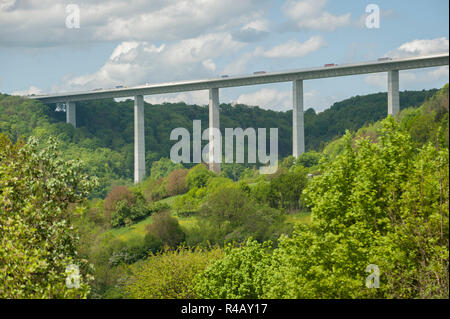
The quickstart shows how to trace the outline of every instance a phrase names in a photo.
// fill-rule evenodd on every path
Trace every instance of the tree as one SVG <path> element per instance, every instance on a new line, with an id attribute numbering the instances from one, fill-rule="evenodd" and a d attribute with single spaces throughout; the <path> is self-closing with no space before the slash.
<path id="1" fill-rule="evenodd" d="M 300 197 L 304 188 L 307 186 L 306 170 L 301 166 L 294 166 L 288 171 L 282 169 L 279 174 L 270 181 L 270 193 L 269 197 L 272 201 L 271 203 L 272 207 L 292 210 L 300 208 Z"/>
<path id="2" fill-rule="evenodd" d="M 106 197 L 104 201 L 103 208 L 103 212 L 106 219 L 112 224 L 112 216 L 116 210 L 117 202 L 123 201 L 129 208 L 134 204 L 136 199 L 133 193 L 125 186 L 114 186 L 111 190 Z"/>
<path id="3" fill-rule="evenodd" d="M 181 194 L 185 193 L 188 189 L 187 188 L 186 181 L 186 177 L 188 173 L 188 169 L 179 169 L 172 171 L 167 178 L 166 183 L 166 189 L 168 193 L 169 196 L 172 196 Z"/>
<path id="4" fill-rule="evenodd" d="M 183 168 L 182 164 L 177 164 L 173 162 L 169 159 L 164 157 L 159 160 L 152 163 L 151 172 L 151 177 L 149 177 L 153 180 L 156 180 L 160 178 L 164 178 L 168 176 L 173 170 L 177 169 L 181 169 Z"/>
<path id="5" fill-rule="evenodd" d="M 206 200 L 200 208 L 199 214 L 200 218 L 199 223 L 201 228 L 211 233 L 208 239 L 213 242 L 220 243 L 228 241 L 244 241 L 250 236 L 261 241 L 270 239 L 279 234 L 284 230 L 282 226 L 283 221 L 283 217 L 277 210 L 264 206 L 260 205 L 251 198 L 245 189 L 239 184 L 224 184 L 209 194 Z"/>
<path id="6" fill-rule="evenodd" d="M 198 188 L 205 187 L 207 184 L 210 178 L 215 176 L 215 174 L 209 170 L 208 170 L 204 164 L 199 164 L 195 166 L 189 171 L 189 172 L 186 178 L 186 180 L 187 184 L 190 189 L 195 187 Z"/>
<path id="7" fill-rule="evenodd" d="M 179 224 L 177 219 L 171 216 L 168 211 L 164 211 L 153 215 L 153 219 L 151 224 L 147 226 L 147 239 L 145 239 L 149 241 L 155 239 L 160 241 L 164 245 L 171 247 L 175 247 L 179 244 L 184 241 L 185 235 Z"/>
<path id="8" fill-rule="evenodd" d="M 80 259 L 76 251 L 77 235 L 72 226 L 67 211 L 69 203 L 75 203 L 84 199 L 96 183 L 95 179 L 90 179 L 82 174 L 82 164 L 78 161 L 64 161 L 57 151 L 57 146 L 54 140 L 49 140 L 47 145 L 40 145 L 33 137 L 27 144 L 20 140 L 14 145 L 5 135 L 0 135 L 0 278 L 0 298 L 85 298 L 89 291 L 86 261 Z M 71 265 L 77 265 L 81 272 L 81 280 L 79 288 L 70 288 L 66 284 L 66 268 Z"/>
<path id="9" fill-rule="evenodd" d="M 197 275 L 195 289 L 200 298 L 211 299 L 234 299 L 238 298 L 251 299 L 255 299 L 260 298 L 263 294 L 262 290 L 267 284 L 267 280 L 266 271 L 269 271 L 270 259 L 270 242 L 260 244 L 250 238 L 242 247 L 234 248 L 229 244 L 225 249 L 225 256 L 221 259 L 217 260 L 202 273 Z"/>

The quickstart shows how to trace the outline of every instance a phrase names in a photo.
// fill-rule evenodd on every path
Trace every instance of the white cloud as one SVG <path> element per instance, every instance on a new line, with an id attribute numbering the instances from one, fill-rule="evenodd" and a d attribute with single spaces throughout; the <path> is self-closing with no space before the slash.
<path id="1" fill-rule="evenodd" d="M 254 55 L 253 54 L 252 52 L 247 52 L 243 54 L 238 58 L 225 66 L 222 73 L 228 75 L 236 75 L 244 73 L 246 71 L 248 62 L 252 59 Z"/>
<path id="2" fill-rule="evenodd" d="M 217 76 L 214 59 L 233 53 L 242 48 L 243 44 L 234 40 L 229 33 L 204 34 L 196 38 L 186 39 L 173 44 L 164 44 L 157 46 L 144 41 L 129 41 L 120 43 L 113 51 L 110 57 L 99 70 L 91 74 L 66 78 L 64 84 L 53 89 L 56 90 L 75 90 L 113 87 L 117 85 L 124 85 L 128 86 L 139 85 L 146 83 L 159 83 L 163 82 L 213 76 Z"/>
<path id="3" fill-rule="evenodd" d="M 194 38 L 204 33 L 215 33 L 242 27 L 246 30 L 264 31 L 264 24 L 261 18 L 266 1 L 254 0 L 241 0 L 232 4 L 227 0 L 155 0 L 151 1 L 137 0 L 119 0 L 113 1 L 99 0 L 80 3 L 80 29 L 68 29 L 65 25 L 66 15 L 66 5 L 74 2 L 70 0 L 55 1 L 51 0 L 30 0 L 24 1 L 2 0 L 0 11 L 0 46 L 19 46 L 40 47 L 67 44 L 89 43 L 97 41 L 175 41 L 186 38 Z"/>
<path id="4" fill-rule="evenodd" d="M 314 36 L 309 39 L 303 43 L 293 39 L 287 42 L 276 46 L 270 49 L 266 50 L 260 47 L 255 50 L 255 56 L 261 56 L 271 58 L 288 58 L 303 57 L 319 49 L 325 45 L 325 41 L 319 36 Z"/>
<path id="5" fill-rule="evenodd" d="M 209 101 L 209 92 L 206 90 L 200 90 L 202 91 L 181 92 L 183 93 L 169 94 L 162 95 L 146 96 L 145 101 L 152 104 L 161 104 L 165 102 L 172 103 L 183 102 L 187 104 L 208 105 Z"/>
<path id="6" fill-rule="evenodd" d="M 239 31 L 233 32 L 233 37 L 240 41 L 247 42 L 254 42 L 262 39 L 269 35 L 269 21 L 265 19 L 256 19 L 242 26 Z"/>
<path id="7" fill-rule="evenodd" d="M 35 95 L 42 94 L 42 91 L 38 88 L 34 86 L 30 86 L 30 88 L 25 90 L 20 91 L 16 91 L 12 92 L 12 95 L 25 96 L 35 94 Z"/>
<path id="8" fill-rule="evenodd" d="M 6 11 L 10 10 L 15 6 L 16 2 L 16 0 L 1 0 L 0 5 L 0 11 Z"/>
<path id="9" fill-rule="evenodd" d="M 351 14 L 349 13 L 341 15 L 334 15 L 324 10 L 327 4 L 327 0 L 288 0 L 282 7 L 282 12 L 287 16 L 294 27 L 298 29 L 311 29 L 329 31 L 334 31 L 336 28 L 350 25 L 351 21 Z"/>
<path id="10" fill-rule="evenodd" d="M 417 39 L 403 44 L 396 49 L 387 53 L 386 56 L 394 58 L 410 57 L 412 56 L 427 55 L 446 52 L 449 53 L 449 41 L 445 36 L 440 38 L 430 39 Z"/>
<path id="11" fill-rule="evenodd" d="M 235 75 L 244 73 L 247 69 L 247 64 L 253 59 L 258 57 L 271 58 L 296 58 L 303 57 L 325 46 L 326 44 L 322 37 L 318 36 L 314 36 L 304 42 L 299 42 L 294 39 L 280 44 L 268 49 L 264 49 L 263 47 L 258 47 L 252 52 L 246 52 L 223 68 L 223 74 Z"/>
<path id="12" fill-rule="evenodd" d="M 254 106 L 258 106 L 264 109 L 271 109 L 279 111 L 289 109 L 289 107 L 292 107 L 292 103 L 291 92 L 287 91 L 280 91 L 276 89 L 267 88 L 263 88 L 263 89 L 250 93 L 241 94 L 237 99 L 236 102 L 240 104 L 244 104 Z"/>
<path id="13" fill-rule="evenodd" d="M 171 44 L 162 44 L 158 46 L 144 41 L 124 41 L 115 48 L 106 63 L 96 72 L 81 76 L 64 78 L 64 84 L 54 87 L 52 91 L 71 90 L 78 90 L 113 87 L 117 85 L 124 85 L 128 86 L 139 85 L 146 83 L 159 83 L 163 82 L 215 76 L 222 74 L 234 75 L 243 73 L 246 69 L 248 62 L 255 57 L 282 58 L 302 57 L 318 49 L 324 45 L 322 37 L 312 37 L 303 43 L 293 40 L 266 50 L 259 48 L 252 52 L 246 52 L 232 62 L 219 69 L 215 60 L 220 58 L 225 60 L 228 55 L 233 55 L 245 47 L 245 43 L 234 40 L 230 33 L 222 33 L 207 34 L 194 38 L 187 39 Z"/>
<path id="14" fill-rule="evenodd" d="M 249 105 L 252 106 L 258 106 L 264 109 L 269 109 L 277 111 L 286 111 L 292 109 L 292 90 L 280 90 L 272 88 L 264 88 L 257 91 L 242 94 L 236 99 L 236 103 Z M 324 96 L 314 89 L 313 90 L 304 92 L 304 109 L 313 108 L 317 111 L 321 111 L 329 107 L 331 104 L 339 99 L 333 96 Z"/>

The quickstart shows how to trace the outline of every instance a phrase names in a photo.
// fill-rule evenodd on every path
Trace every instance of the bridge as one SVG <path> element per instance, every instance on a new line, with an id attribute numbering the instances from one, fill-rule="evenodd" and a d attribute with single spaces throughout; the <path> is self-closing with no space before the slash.
<path id="1" fill-rule="evenodd" d="M 223 88 L 284 82 L 292 82 L 293 92 L 293 156 L 297 157 L 305 151 L 304 134 L 303 99 L 303 81 L 307 80 L 363 74 L 387 72 L 388 76 L 387 86 L 388 90 L 388 115 L 396 115 L 400 110 L 399 87 L 399 70 L 405 70 L 449 65 L 449 53 L 398 59 L 382 58 L 375 61 L 338 65 L 332 64 L 319 67 L 277 72 L 258 72 L 251 75 L 223 77 L 210 79 L 172 82 L 131 87 L 126 87 L 88 91 L 70 92 L 45 95 L 28 96 L 28 98 L 40 100 L 45 103 L 64 103 L 66 107 L 66 121 L 76 128 L 76 106 L 75 102 L 96 99 L 134 97 L 134 179 L 135 183 L 142 181 L 145 175 L 145 167 L 144 96 L 149 95 L 200 90 L 209 90 L 209 139 L 212 146 L 209 150 L 209 168 L 216 172 L 220 172 L 220 165 L 219 160 L 214 158 L 214 145 L 219 141 L 214 141 L 213 128 L 219 128 L 219 89 Z"/>

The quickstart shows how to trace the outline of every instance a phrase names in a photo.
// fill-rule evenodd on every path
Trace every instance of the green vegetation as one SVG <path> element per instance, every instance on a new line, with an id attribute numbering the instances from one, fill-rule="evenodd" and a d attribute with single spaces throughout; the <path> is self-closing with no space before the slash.
<path id="1" fill-rule="evenodd" d="M 219 258 L 224 257 L 221 248 L 203 249 L 199 248 L 191 249 L 184 247 L 180 247 L 175 250 L 166 250 L 151 256 L 147 259 L 141 262 L 135 264 L 130 267 L 129 274 L 123 288 L 125 297 L 132 298 L 165 299 L 190 298 L 197 297 L 194 290 L 195 276 L 202 273 L 206 267 Z"/>
<path id="2" fill-rule="evenodd" d="M 62 156 L 67 159 L 79 158 L 85 163 L 84 170 L 89 176 L 98 176 L 99 184 L 90 194 L 90 198 L 104 198 L 109 190 L 116 185 L 131 185 L 133 173 L 133 100 L 117 102 L 111 99 L 77 102 L 77 130 L 65 123 L 65 112 L 54 112 L 55 105 L 46 105 L 38 101 L 0 94 L 0 130 L 14 141 L 21 137 L 35 136 L 45 140 L 51 136 L 61 141 L 59 145 Z M 167 159 L 174 141 L 170 141 L 170 133 L 174 128 L 183 127 L 192 132 L 192 123 L 194 119 L 202 121 L 202 129 L 207 128 L 208 118 L 208 107 L 193 105 L 165 103 L 161 105 L 145 104 L 145 123 L 146 171 L 153 181 L 166 176 L 174 169 L 184 168 L 179 164 L 175 164 Z M 317 114 L 312 108 L 305 111 L 305 141 L 307 150 L 320 150 L 327 142 L 340 135 L 344 134 L 346 129 L 356 130 L 366 124 L 376 122 L 386 116 L 387 104 L 386 92 L 355 97 L 336 103 L 324 112 Z M 221 129 L 223 134 L 225 127 L 242 128 L 279 127 L 279 153 L 282 158 L 291 154 L 292 144 L 292 111 L 278 112 L 240 105 L 221 104 Z M 401 107 L 418 107 L 437 90 L 400 92 Z M 237 181 L 248 165 L 224 164 L 223 169 L 225 176 Z"/>
<path id="3" fill-rule="evenodd" d="M 71 216 L 67 214 L 68 205 L 80 201 L 87 196 L 95 181 L 82 174 L 80 162 L 74 161 L 65 162 L 60 158 L 54 141 L 50 140 L 45 148 L 39 149 L 37 140 L 32 139 L 26 144 L 20 140 L 14 145 L 5 135 L 0 134 L 0 283 L 0 298 L 85 298 L 89 292 L 89 278 L 87 261 L 77 257 L 76 247 L 78 238 L 70 224 Z M 77 265 L 81 273 L 79 288 L 70 289 L 66 287 L 66 267 L 72 264 Z"/>
<path id="4" fill-rule="evenodd" d="M 118 103 L 106 100 L 79 104 L 80 127 L 76 129 L 56 121 L 61 117 L 40 103 L 0 95 L 0 109 L 9 112 L 12 122 L 0 114 L 0 129 L 14 140 L 23 135 L 56 136 L 64 143 L 11 142 L 5 135 L 0 140 L 0 178 L 0 224 L 3 242 L 0 254 L 1 279 L 15 282 L 10 290 L 0 290 L 1 295 L 17 297 L 162 298 L 448 298 L 449 196 L 449 174 L 448 85 L 438 91 L 402 92 L 402 105 L 407 106 L 396 117 L 378 121 L 385 117 L 385 93 L 356 97 L 338 103 L 323 113 L 306 112 L 308 151 L 297 159 L 290 155 L 290 112 L 265 111 L 255 107 L 221 105 L 222 124 L 226 127 L 280 127 L 280 167 L 273 175 L 261 175 L 250 165 L 224 164 L 221 174 L 211 173 L 204 164 L 185 166 L 173 163 L 166 157 L 170 149 L 168 134 L 172 127 L 190 127 L 193 118 L 207 121 L 206 108 L 181 104 L 146 105 L 146 142 L 152 145 L 147 156 L 147 167 L 151 167 L 148 178 L 138 185 L 131 184 L 124 172 L 132 167 L 131 121 L 132 105 L 130 101 Z M 65 289 L 65 267 L 68 262 L 80 265 L 83 286 L 75 290 Z M 11 113 L 15 103 L 36 111 L 30 128 L 23 126 Z M 366 267 L 372 264 L 380 268 L 380 287 L 375 289 L 366 288 Z M 99 175 L 101 185 L 93 190 L 89 201 L 81 201 L 95 184 L 85 174 Z M 86 159 L 88 167 L 66 159 L 70 157 Z M 100 116 L 107 105 L 112 115 Z"/>

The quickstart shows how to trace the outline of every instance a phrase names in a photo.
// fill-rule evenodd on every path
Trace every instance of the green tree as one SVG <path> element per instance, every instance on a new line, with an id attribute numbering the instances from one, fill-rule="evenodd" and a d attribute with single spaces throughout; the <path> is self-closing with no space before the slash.
<path id="1" fill-rule="evenodd" d="M 210 299 L 234 299 L 238 298 L 251 299 L 255 299 L 260 298 L 263 294 L 262 289 L 267 286 L 267 277 L 266 272 L 269 271 L 270 259 L 270 242 L 260 244 L 250 238 L 241 248 L 234 248 L 229 244 L 225 249 L 225 256 L 221 259 L 217 260 L 202 273 L 197 275 L 195 289 L 200 298 Z"/>
<path id="2" fill-rule="evenodd" d="M 71 224 L 67 210 L 69 204 L 79 202 L 85 198 L 96 182 L 82 174 L 82 167 L 80 161 L 66 161 L 61 158 L 54 140 L 50 140 L 46 145 L 41 145 L 33 138 L 26 144 L 20 140 L 14 145 L 5 135 L 0 135 L 0 283 L 0 298 L 85 298 L 89 291 L 87 269 L 87 264 L 77 256 L 76 245 L 78 238 Z M 66 286 L 66 267 L 72 264 L 77 265 L 81 272 L 81 287 L 71 289 Z"/>
<path id="3" fill-rule="evenodd" d="M 278 175 L 271 179 L 270 184 L 270 193 L 269 198 L 272 207 L 290 210 L 298 210 L 300 207 L 300 197 L 307 184 L 306 170 L 301 166 L 293 166 L 289 171 L 282 169 Z"/>
<path id="4" fill-rule="evenodd" d="M 159 160 L 152 163 L 151 169 L 151 173 L 150 177 L 152 180 L 156 180 L 160 178 L 164 178 L 168 176 L 171 172 L 177 169 L 181 169 L 183 168 L 182 164 L 177 164 L 171 161 L 170 159 L 164 157 Z"/>
<path id="5" fill-rule="evenodd" d="M 206 267 L 216 260 L 223 256 L 223 252 L 220 248 L 204 249 L 198 248 L 192 249 L 185 247 L 180 247 L 175 250 L 165 250 L 155 254 L 151 254 L 146 260 L 132 265 L 129 269 L 130 274 L 123 287 L 125 297 L 129 298 L 146 299 L 167 299 L 190 298 L 199 298 L 194 289 L 196 282 L 195 278 L 197 274 L 201 274 Z"/>
<path id="6" fill-rule="evenodd" d="M 186 182 L 189 188 L 199 188 L 206 187 L 209 180 L 211 178 L 215 176 L 215 174 L 211 171 L 203 164 L 199 164 L 195 166 L 194 166 L 189 172 L 186 178 Z"/>

